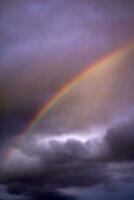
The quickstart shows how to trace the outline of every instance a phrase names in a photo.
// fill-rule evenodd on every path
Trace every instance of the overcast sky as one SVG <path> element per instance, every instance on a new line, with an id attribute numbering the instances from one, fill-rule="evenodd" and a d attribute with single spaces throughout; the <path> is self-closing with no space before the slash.
<path id="1" fill-rule="evenodd" d="M 134 70 L 133 66 L 134 60 L 134 16 L 133 12 L 134 4 L 133 0 L 32 0 L 0 0 L 0 7 L 0 124 L 0 154 L 1 158 L 0 165 L 0 199 L 5 200 L 20 199 L 24 200 L 49 199 L 77 200 L 102 199 L 106 198 L 110 200 L 123 199 L 134 199 L 134 194 L 133 190 L 134 182 L 134 98 L 133 88 L 134 82 Z M 119 57 L 111 59 L 108 63 L 90 74 L 87 78 L 78 83 L 72 90 L 64 96 L 32 130 L 28 137 L 24 138 L 23 142 L 17 141 L 21 133 L 41 106 L 47 101 L 65 84 L 75 77 L 88 66 L 92 68 L 93 63 L 99 63 L 99 61 L 126 44 L 131 44 L 131 47 L 124 49 Z"/>

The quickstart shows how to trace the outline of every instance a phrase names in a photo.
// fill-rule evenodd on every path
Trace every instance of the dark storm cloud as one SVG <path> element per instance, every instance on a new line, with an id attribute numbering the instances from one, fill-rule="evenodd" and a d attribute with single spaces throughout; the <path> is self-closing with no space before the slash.
<path id="1" fill-rule="evenodd" d="M 9 185 L 8 185 L 6 189 L 5 188 L 2 184 L 0 187 L 0 200 L 51 200 L 75 200 L 76 198 L 71 195 L 63 194 L 58 191 L 50 190 L 44 190 L 44 189 L 41 185 L 31 186 L 31 187 L 26 185 L 22 183 L 13 183 Z"/>
<path id="2" fill-rule="evenodd" d="M 29 200 L 38 200 L 40 199 L 51 200 L 49 199 L 54 200 L 75 200 L 75 197 L 73 197 L 70 195 L 65 195 L 60 193 L 60 192 L 52 190 L 48 191 L 50 190 L 44 190 L 44 187 L 40 186 L 42 185 L 37 186 L 39 185 L 31 186 L 31 187 L 24 184 L 15 183 L 10 185 L 7 188 L 7 192 L 11 193 L 12 194 L 18 194 L 23 195 L 23 196 L 22 200 L 24 199 Z"/>
<path id="3" fill-rule="evenodd" d="M 78 188 L 89 188 L 98 185 L 108 185 L 116 183 L 121 184 L 119 183 L 132 182 L 134 179 L 134 159 L 133 155 L 134 139 L 133 131 L 134 127 L 132 118 L 127 121 L 122 121 L 108 129 L 106 135 L 101 142 L 98 142 L 93 154 L 93 144 L 89 141 L 83 142 L 70 139 L 65 142 L 61 142 L 51 139 L 48 144 L 38 144 L 37 140 L 24 144 L 19 148 L 11 148 L 11 157 L 3 165 L 3 169 L 1 169 L 1 182 L 8 188 L 8 192 L 13 194 L 22 195 L 26 198 L 31 199 L 44 198 L 48 198 L 57 199 L 55 198 L 72 199 L 61 192 L 57 192 L 58 189 L 65 189 L 76 188 L 78 194 Z M 91 196 L 90 191 L 88 196 Z M 76 194 L 72 196 L 77 196 Z"/>
<path id="4" fill-rule="evenodd" d="M 133 121 L 123 122 L 116 126 L 108 130 L 106 137 L 106 139 L 105 137 L 109 150 L 108 159 L 111 160 L 123 161 L 124 160 L 134 160 L 134 121 L 132 120 Z"/>
<path id="5" fill-rule="evenodd" d="M 13 196 L 11 193 L 7 193 L 6 189 L 4 185 L 0 185 L 0 200 L 18 200 L 24 200 L 24 198 L 22 199 L 22 197 L 19 197 L 21 196 L 14 194 Z"/>
<path id="6" fill-rule="evenodd" d="M 86 187 L 93 186 L 97 184 L 104 183 L 108 181 L 108 176 L 107 178 L 106 169 L 104 173 L 105 165 L 102 163 L 91 162 L 91 160 L 86 149 L 82 143 L 72 140 L 74 141 L 69 141 L 64 145 L 59 143 L 55 141 L 51 142 L 51 145 L 49 149 L 46 148 L 38 150 L 33 149 L 32 155 L 29 155 L 29 151 L 23 150 L 13 162 L 9 162 L 8 166 L 4 166 L 5 169 L 1 171 L 3 178 L 1 176 L 1 181 L 7 186 L 8 192 L 14 194 L 23 195 L 29 199 L 37 199 L 40 197 L 47 199 L 47 198 L 58 199 L 72 199 L 67 194 L 65 195 L 55 192 L 53 194 L 53 190 L 62 188 L 79 187 Z M 48 189 L 51 192 L 47 192 Z"/>
<path id="7" fill-rule="evenodd" d="M 97 163 L 92 157 L 90 151 L 90 143 L 84 144 L 81 142 L 74 140 L 69 140 L 63 144 L 61 142 L 51 141 L 48 147 L 44 145 L 37 147 L 36 148 L 36 144 L 32 145 L 30 148 L 25 146 L 23 150 L 19 149 L 13 149 L 13 155 L 11 155 L 11 160 L 7 161 L 3 166 L 3 175 L 5 175 L 4 179 L 8 179 L 8 181 L 15 181 L 19 180 L 23 182 L 31 182 L 29 183 L 35 182 L 50 186 L 54 188 L 70 187 L 74 187 L 76 186 L 81 187 L 88 186 L 100 183 L 105 181 L 107 175 L 103 172 L 104 168 L 103 163 Z M 29 149 L 32 149 L 30 154 Z"/>

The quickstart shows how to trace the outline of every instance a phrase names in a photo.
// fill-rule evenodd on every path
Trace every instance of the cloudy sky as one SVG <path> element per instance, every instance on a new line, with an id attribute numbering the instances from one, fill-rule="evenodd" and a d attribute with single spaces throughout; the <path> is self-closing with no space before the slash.
<path id="1" fill-rule="evenodd" d="M 134 95 L 133 91 L 134 79 L 134 70 L 133 66 L 134 60 L 134 16 L 133 12 L 134 0 L 18 0 L 0 0 L 0 139 L 0 200 L 35 200 L 39 199 L 66 200 L 98 200 L 105 199 L 134 200 Z M 87 67 L 91 69 L 91 73 L 85 78 L 80 81 L 53 106 L 23 138 L 21 136 L 23 131 L 28 125 L 38 111 L 40 107 L 50 100 L 63 86 L 76 77 Z M 111 55 L 108 61 L 94 70 L 92 70 L 93 64 L 105 59 L 107 55 Z M 118 49 L 122 49 L 118 56 L 112 56 Z"/>

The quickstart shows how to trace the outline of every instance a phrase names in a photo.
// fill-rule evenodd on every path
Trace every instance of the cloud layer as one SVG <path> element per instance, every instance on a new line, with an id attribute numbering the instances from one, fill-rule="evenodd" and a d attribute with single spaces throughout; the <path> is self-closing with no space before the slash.
<path id="1" fill-rule="evenodd" d="M 31 199 L 35 199 L 32 197 L 38 195 L 44 197 L 48 195 L 49 198 L 49 191 L 62 189 L 67 188 L 88 188 L 92 186 L 98 185 L 113 184 L 116 180 L 116 183 L 133 181 L 134 177 L 133 169 L 134 167 L 133 147 L 134 145 L 133 139 L 134 135 L 134 131 L 133 120 L 129 120 L 125 122 L 123 121 L 119 123 L 108 129 L 101 139 L 94 139 L 89 137 L 85 142 L 80 140 L 72 139 L 66 139 L 66 141 L 58 141 L 55 139 L 51 139 L 46 143 L 38 144 L 36 135 L 36 140 L 33 139 L 31 143 L 24 144 L 19 148 L 13 148 L 8 158 L 1 167 L 1 174 L 3 174 L 3 178 L 1 175 L 1 182 L 5 183 L 8 187 L 8 191 L 12 193 L 18 194 L 22 194 L 27 196 L 32 195 Z"/>

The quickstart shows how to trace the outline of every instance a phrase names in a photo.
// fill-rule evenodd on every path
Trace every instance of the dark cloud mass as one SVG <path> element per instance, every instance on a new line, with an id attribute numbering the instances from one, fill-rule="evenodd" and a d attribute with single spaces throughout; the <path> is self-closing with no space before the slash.
<path id="1" fill-rule="evenodd" d="M 109 158 L 116 160 L 133 160 L 134 158 L 134 121 L 130 121 L 130 122 L 118 125 L 117 127 L 114 127 L 109 130 L 106 137 L 106 140 L 108 144 L 110 152 L 110 154 Z"/>
<path id="2" fill-rule="evenodd" d="M 77 194 L 79 190 L 78 188 L 88 188 L 93 187 L 97 185 L 112 185 L 115 181 L 118 185 L 121 182 L 130 182 L 134 181 L 134 175 L 133 170 L 134 166 L 133 149 L 134 142 L 133 137 L 133 121 L 123 121 L 119 123 L 108 129 L 105 135 L 101 141 L 96 141 L 96 144 L 94 148 L 95 153 L 92 152 L 94 142 L 89 139 L 85 142 L 74 140 L 68 140 L 64 143 L 52 140 L 47 144 L 41 145 L 34 143 L 35 146 L 29 147 L 29 143 L 26 145 L 21 147 L 21 149 L 12 149 L 9 160 L 4 163 L 2 167 L 1 171 L 3 175 L 2 182 L 6 184 L 9 192 L 15 194 L 22 194 L 27 197 L 31 199 L 44 198 L 49 198 L 49 196 L 56 199 L 56 195 L 60 195 L 58 197 L 62 199 L 62 192 L 55 193 L 55 189 L 66 188 L 76 188 Z M 31 154 L 29 151 L 30 148 Z M 54 192 L 50 193 L 54 190 Z"/>
<path id="3" fill-rule="evenodd" d="M 134 182 L 134 95 L 133 91 L 134 79 L 134 70 L 133 66 L 134 60 L 134 22 L 134 14 L 133 9 L 134 5 L 134 1 L 128 0 L 120 0 L 116 1 L 110 0 L 37 0 L 1 0 L 0 3 L 0 200 L 102 200 L 106 199 L 113 200 L 134 200 L 134 194 L 133 190 Z M 26 127 L 41 105 L 48 100 L 65 84 L 80 73 L 88 65 L 99 62 L 100 59 L 128 43 L 132 43 L 131 48 L 125 49 L 119 57 L 112 60 L 102 66 L 91 72 L 89 76 L 80 82 L 58 101 L 57 103 L 23 139 L 18 139 L 24 127 Z"/>

